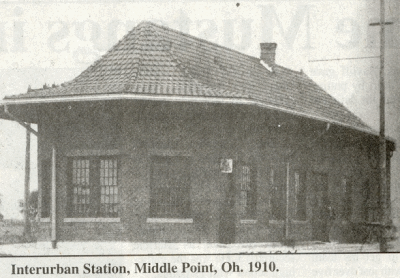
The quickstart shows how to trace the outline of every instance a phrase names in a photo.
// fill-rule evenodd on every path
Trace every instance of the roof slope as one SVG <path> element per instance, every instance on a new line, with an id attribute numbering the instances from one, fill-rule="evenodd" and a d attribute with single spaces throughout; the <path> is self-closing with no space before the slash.
<path id="1" fill-rule="evenodd" d="M 295 71 L 276 65 L 272 73 L 261 64 L 259 58 L 249 56 L 204 40 L 161 26 L 148 22 L 142 22 L 132 30 L 104 55 L 74 79 L 60 87 L 36 90 L 31 91 L 25 94 L 7 97 L 5 99 L 17 99 L 91 95 L 124 93 L 125 94 L 135 94 L 192 96 L 248 99 L 264 104 L 269 107 L 308 117 L 317 118 L 351 127 L 356 129 L 372 132 L 372 130 L 357 117 L 315 83 L 304 73 Z"/>

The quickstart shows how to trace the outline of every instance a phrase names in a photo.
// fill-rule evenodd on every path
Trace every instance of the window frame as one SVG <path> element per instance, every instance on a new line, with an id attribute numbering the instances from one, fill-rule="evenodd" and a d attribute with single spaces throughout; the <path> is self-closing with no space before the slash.
<path id="1" fill-rule="evenodd" d="M 86 155 L 86 152 L 85 155 L 77 156 L 69 156 L 67 168 L 68 169 L 67 180 L 67 216 L 64 220 L 64 222 L 120 222 L 120 204 L 121 206 L 120 198 L 121 194 L 120 177 L 121 160 L 119 156 L 114 154 L 108 155 Z M 73 181 L 73 161 L 83 160 L 89 160 L 88 172 L 89 180 L 89 198 L 96 201 L 90 201 L 88 206 L 92 211 L 92 213 L 83 213 L 79 216 L 79 212 L 74 211 L 74 206 L 73 202 L 74 198 L 74 189 L 75 187 Z M 114 200 L 113 200 L 112 204 L 116 206 L 117 210 L 114 215 L 109 215 L 101 213 L 103 201 L 102 200 L 102 188 L 107 186 L 110 187 L 114 187 L 113 190 L 108 187 L 108 200 L 112 195 Z M 110 171 L 116 170 L 111 177 L 101 177 L 101 161 L 105 161 L 107 160 L 113 160 L 116 164 L 115 169 L 112 167 Z M 111 178 L 113 181 L 111 185 L 102 184 L 102 178 Z M 115 187 L 116 187 L 118 192 L 114 193 Z M 107 192 L 105 188 L 103 192 Z M 110 194 L 111 190 L 113 193 Z"/>
<path id="2" fill-rule="evenodd" d="M 270 186 L 269 203 L 270 213 L 269 222 L 284 222 L 286 218 L 286 174 L 287 176 L 285 164 L 274 164 L 270 165 L 269 172 L 269 177 L 268 175 Z M 273 208 L 274 204 L 279 204 L 280 208 L 280 212 L 281 216 L 279 217 L 275 217 L 274 211 L 277 211 Z M 275 202 L 274 200 L 275 192 L 280 193 L 281 202 Z M 282 185 L 277 185 L 277 173 L 282 174 L 281 181 Z"/>
<path id="3" fill-rule="evenodd" d="M 381 193 L 379 187 L 375 188 L 373 186 L 378 183 L 376 182 L 377 178 L 375 178 L 375 183 L 373 178 L 367 178 L 362 184 L 362 206 L 364 210 L 364 214 L 362 217 L 364 222 L 369 223 L 379 223 L 380 219 L 380 211 Z"/>
<path id="4" fill-rule="evenodd" d="M 241 219 L 241 223 L 250 223 L 254 222 L 257 218 L 257 171 L 255 167 L 254 163 L 240 163 L 238 169 L 239 167 L 238 175 L 239 197 L 239 202 Z M 248 168 L 248 173 L 247 171 L 248 176 L 244 177 L 244 168 Z M 248 182 L 248 185 L 243 183 Z"/>
<path id="5" fill-rule="evenodd" d="M 191 207 L 191 168 L 192 160 L 190 156 L 182 155 L 168 155 L 155 153 L 150 155 L 150 165 L 149 204 L 149 216 L 147 219 L 147 223 L 193 223 Z M 173 212 L 169 215 L 160 213 L 159 202 L 158 204 L 160 194 L 159 191 L 164 191 L 169 191 L 169 196 L 173 195 L 177 196 L 181 194 L 186 198 L 182 200 L 181 199 L 179 204 L 187 207 L 184 209 L 180 208 L 177 203 L 175 209 L 170 203 L 163 201 L 163 203 L 168 207 L 175 210 L 175 214 Z M 175 178 L 169 179 L 171 172 L 178 170 L 170 167 L 174 160 L 184 160 L 185 169 L 182 171 L 186 171 L 184 179 L 186 179 L 186 184 L 181 191 L 180 186 L 169 186 L 174 181 L 176 181 Z M 154 173 L 155 169 L 155 161 L 157 160 L 167 162 L 168 179 L 163 182 L 168 184 L 164 187 L 155 185 L 156 177 Z M 176 201 L 179 198 L 172 198 Z M 161 196 L 165 196 L 163 193 Z"/>
<path id="6" fill-rule="evenodd" d="M 342 218 L 347 221 L 351 221 L 353 212 L 353 190 L 354 190 L 353 186 L 353 182 L 351 178 L 347 176 L 343 176 L 341 179 L 341 184 L 343 191 L 343 201 L 342 214 Z"/>
<path id="7" fill-rule="evenodd" d="M 300 169 L 295 169 L 293 172 L 293 176 L 294 198 L 294 211 L 293 220 L 297 222 L 305 222 L 308 220 L 307 207 L 307 189 L 308 191 L 307 182 L 307 171 Z M 299 203 L 301 200 L 303 207 L 304 208 L 299 208 Z M 304 215 L 299 215 L 299 210 L 302 209 Z M 299 179 L 299 185 L 297 185 L 297 175 Z M 299 200 L 300 197 L 304 199 Z"/>

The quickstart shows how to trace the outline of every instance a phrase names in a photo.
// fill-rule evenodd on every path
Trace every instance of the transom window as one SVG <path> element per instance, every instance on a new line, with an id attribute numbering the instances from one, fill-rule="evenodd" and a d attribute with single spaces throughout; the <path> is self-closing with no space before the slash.
<path id="1" fill-rule="evenodd" d="M 70 162 L 70 177 L 68 201 L 69 203 L 69 217 L 118 217 L 118 159 L 115 157 L 81 157 L 79 158 L 72 158 Z"/>
<path id="2" fill-rule="evenodd" d="M 240 176 L 240 189 L 241 187 L 240 196 L 240 203 L 241 213 L 244 218 L 254 219 L 256 210 L 256 187 L 255 178 L 252 170 L 250 166 L 245 165 L 241 167 Z"/>
<path id="3" fill-rule="evenodd" d="M 151 159 L 151 189 L 150 212 L 150 217 L 169 218 L 190 218 L 190 160 L 188 157 L 170 156 L 153 156 Z"/>

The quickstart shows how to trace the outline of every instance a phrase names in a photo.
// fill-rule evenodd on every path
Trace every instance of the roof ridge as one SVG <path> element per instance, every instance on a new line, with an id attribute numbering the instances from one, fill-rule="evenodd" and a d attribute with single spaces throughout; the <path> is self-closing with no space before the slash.
<path id="1" fill-rule="evenodd" d="M 289 71 L 297 74 L 300 75 L 304 74 L 304 71 L 302 69 L 298 71 L 293 69 L 288 68 L 278 64 L 275 64 L 275 67 L 277 67 L 281 69 L 287 70 Z"/>
<path id="2" fill-rule="evenodd" d="M 212 45 L 218 48 L 221 48 L 237 54 L 241 56 L 244 56 L 249 58 L 261 60 L 259 57 L 253 56 L 225 46 L 209 41 L 205 39 L 201 38 L 195 36 L 166 26 L 160 25 L 150 21 L 143 21 L 138 24 L 139 25 L 148 25 L 173 32 L 183 36 L 191 38 L 195 40 L 203 42 L 209 45 Z M 274 65 L 280 68 L 288 70 L 298 74 L 302 74 L 302 71 L 297 71 L 293 69 L 288 68 L 278 64 Z"/>
<path id="3" fill-rule="evenodd" d="M 141 24 L 151 23 L 148 25 L 151 26 L 151 29 L 157 39 L 157 41 L 162 47 L 163 45 L 163 51 L 167 53 L 172 60 L 173 61 L 177 61 L 178 65 L 180 62 L 180 61 L 178 57 L 171 52 L 171 49 L 167 50 L 165 48 L 163 44 L 160 40 L 160 36 L 161 36 L 159 32 L 152 27 L 156 26 L 158 25 L 145 21 L 140 23 Z M 184 76 L 188 77 L 195 82 L 195 83 L 200 85 L 206 89 L 212 90 L 213 89 L 206 85 L 201 82 L 196 78 L 188 71 L 184 71 L 181 67 L 177 66 L 176 67 Z"/>
<path id="4" fill-rule="evenodd" d="M 143 51 L 141 48 L 139 57 L 140 56 L 138 64 L 136 65 L 137 71 L 134 78 L 131 77 L 128 82 L 130 86 L 130 83 L 134 83 L 137 79 L 140 73 L 140 68 L 142 63 Z M 139 32 L 138 37 L 135 41 L 135 42 L 139 42 L 144 39 L 143 38 L 141 32 L 140 34 Z M 132 29 L 133 32 L 133 29 L 138 28 L 141 24 L 140 22 L 136 27 Z"/>
<path id="5" fill-rule="evenodd" d="M 88 67 L 77 76 L 71 80 L 66 82 L 62 82 L 67 86 L 75 85 L 72 83 L 76 83 L 78 78 L 82 76 L 94 67 L 101 61 L 102 61 L 104 57 L 111 53 L 123 42 L 124 42 L 127 37 L 135 31 L 139 29 L 140 24 L 139 24 L 122 37 L 122 38 L 107 51 L 97 59 Z"/>
<path id="6" fill-rule="evenodd" d="M 148 24 L 156 27 L 162 29 L 166 30 L 171 31 L 180 35 L 194 39 L 198 41 L 200 41 L 210 45 L 212 45 L 218 48 L 222 48 L 230 51 L 240 55 L 255 59 L 259 59 L 260 60 L 259 58 L 239 51 L 222 45 L 209 41 L 205 40 L 205 39 L 194 36 L 172 28 L 160 25 L 157 24 L 150 21 L 143 21 L 138 25 L 143 24 Z"/>

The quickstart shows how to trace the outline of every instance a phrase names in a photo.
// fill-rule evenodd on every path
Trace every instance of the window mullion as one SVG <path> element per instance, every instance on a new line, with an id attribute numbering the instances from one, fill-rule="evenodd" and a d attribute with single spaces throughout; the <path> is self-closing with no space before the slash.
<path id="1" fill-rule="evenodd" d="M 72 199 L 74 198 L 73 193 L 74 195 L 73 190 L 74 186 L 73 181 L 73 169 L 72 165 L 73 163 L 73 159 L 69 159 L 67 163 L 68 163 L 67 170 L 68 168 L 67 175 L 67 180 L 69 181 L 67 185 L 67 216 L 71 217 L 73 214 L 74 211 Z"/>
<path id="2" fill-rule="evenodd" d="M 100 178 L 99 169 L 100 167 L 98 158 L 91 158 L 90 161 L 89 181 L 90 183 L 90 205 L 91 211 L 90 215 L 91 217 L 95 217 L 99 216 L 100 202 Z"/>
<path id="3" fill-rule="evenodd" d="M 70 160 L 68 177 L 69 183 L 67 195 L 68 197 L 67 204 L 70 211 L 67 215 L 71 217 L 118 217 L 119 200 L 118 177 L 118 159 L 114 157 L 103 158 L 105 157 L 81 157 Z"/>

